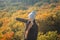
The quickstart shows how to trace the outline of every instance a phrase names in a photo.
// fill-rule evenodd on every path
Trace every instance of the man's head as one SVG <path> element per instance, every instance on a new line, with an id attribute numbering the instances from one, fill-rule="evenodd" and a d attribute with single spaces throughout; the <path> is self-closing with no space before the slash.
<path id="1" fill-rule="evenodd" d="M 36 11 L 35 10 L 31 12 L 28 16 L 29 20 L 32 21 L 34 20 L 36 15 Z"/>

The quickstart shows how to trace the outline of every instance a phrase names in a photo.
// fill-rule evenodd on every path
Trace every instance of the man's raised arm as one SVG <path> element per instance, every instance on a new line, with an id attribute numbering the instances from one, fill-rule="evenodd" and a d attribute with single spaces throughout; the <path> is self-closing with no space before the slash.
<path id="1" fill-rule="evenodd" d="M 27 23 L 28 20 L 26 19 L 20 18 L 16 18 L 17 21 L 21 21 L 22 22 Z"/>

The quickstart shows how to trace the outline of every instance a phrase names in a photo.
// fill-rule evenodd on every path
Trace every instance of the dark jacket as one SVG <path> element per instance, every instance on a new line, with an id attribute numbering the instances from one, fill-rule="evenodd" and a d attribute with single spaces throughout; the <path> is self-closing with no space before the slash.
<path id="1" fill-rule="evenodd" d="M 37 24 L 36 23 L 34 19 L 33 24 L 28 33 L 27 39 L 25 40 L 37 40 L 38 28 Z M 29 26 L 28 27 L 29 22 L 27 22 L 26 26 L 26 30 L 27 30 Z"/>
<path id="2" fill-rule="evenodd" d="M 38 28 L 38 27 L 34 19 L 33 24 L 28 33 L 27 39 L 24 40 L 37 40 Z M 19 18 L 16 19 L 20 21 L 21 21 L 25 23 L 26 23 L 26 28 L 25 32 L 27 30 L 29 26 L 27 26 L 31 23 L 29 22 L 31 21 Z"/>

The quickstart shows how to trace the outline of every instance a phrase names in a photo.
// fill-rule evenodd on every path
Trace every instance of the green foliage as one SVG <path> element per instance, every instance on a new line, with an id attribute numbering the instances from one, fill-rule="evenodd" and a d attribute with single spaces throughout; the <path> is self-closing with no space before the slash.
<path id="1" fill-rule="evenodd" d="M 51 31 L 53 32 L 48 32 L 45 34 L 43 34 L 39 33 L 38 35 L 38 39 L 36 40 L 57 40 L 57 32 L 55 31 L 56 32 Z"/>
<path id="2" fill-rule="evenodd" d="M 52 10 L 53 9 L 57 6 L 53 4 L 51 6 Z"/>
<path id="3" fill-rule="evenodd" d="M 0 21 L 0 27 L 2 27 L 3 23 L 4 22 Z"/>
<path id="4" fill-rule="evenodd" d="M 14 32 L 14 36 L 13 37 L 11 36 L 12 37 L 12 40 L 23 40 L 24 39 L 24 31 L 25 31 L 25 26 L 24 26 L 24 23 L 22 23 L 15 20 L 15 17 L 22 17 L 22 18 L 26 18 L 29 12 L 31 12 L 33 9 L 39 10 L 37 12 L 38 17 L 37 18 L 38 20 L 37 20 L 38 22 L 37 23 L 39 26 L 38 28 L 40 29 L 38 31 L 40 32 L 38 33 L 38 37 L 37 37 L 38 39 L 37 40 L 60 40 L 60 38 L 57 38 L 58 37 L 58 34 L 60 32 L 60 11 L 59 10 L 57 10 L 58 8 L 57 9 L 55 4 L 52 4 L 50 0 L 10 0 L 8 1 L 8 0 L 3 0 L 2 2 L 0 2 L 0 9 L 3 9 L 2 11 L 0 11 L 0 18 L 2 21 L 0 21 L 0 31 L 2 30 L 2 32 L 0 32 L 0 38 L 2 38 L 3 37 L 3 34 L 7 33 L 7 32 L 10 32 L 13 31 Z M 53 10 L 55 10 L 56 12 L 53 12 Z M 53 9 L 51 12 L 50 9 Z M 51 3 L 52 5 L 48 4 Z M 52 1 L 53 3 L 54 1 Z M 47 3 L 47 5 L 45 3 Z M 10 36 L 9 33 L 8 34 Z M 25 14 L 25 13 L 27 13 Z M 58 31 L 56 32 L 56 31 Z M 44 33 L 46 33 L 44 34 Z M 5 36 L 7 35 L 7 34 Z M 55 0 L 56 1 L 56 0 Z M 45 6 L 46 5 L 46 6 Z M 32 6 L 32 7 L 31 6 Z M 58 6 L 57 6 L 58 7 Z M 56 9 L 56 10 L 55 9 Z M 5 18 L 6 17 L 6 18 Z M 2 21 L 3 21 L 3 22 Z M 13 33 L 12 33 L 13 34 Z M 5 40 L 5 39 L 4 39 Z"/>
<path id="5" fill-rule="evenodd" d="M 0 31 L 0 40 L 3 36 L 1 32 Z"/>
<path id="6" fill-rule="evenodd" d="M 58 13 L 54 13 L 49 16 L 46 17 L 45 20 L 41 19 L 43 20 L 39 19 L 38 24 L 39 22 L 39 31 L 46 33 L 46 32 L 53 31 L 58 31 L 56 32 L 60 33 L 60 24 L 59 26 L 60 22 L 60 12 L 56 12 Z"/>

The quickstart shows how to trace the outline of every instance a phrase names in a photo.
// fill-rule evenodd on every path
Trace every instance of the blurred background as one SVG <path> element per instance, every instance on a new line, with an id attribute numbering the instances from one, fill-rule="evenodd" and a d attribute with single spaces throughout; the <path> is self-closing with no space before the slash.
<path id="1" fill-rule="evenodd" d="M 36 18 L 36 22 L 38 25 L 38 29 L 39 27 L 38 31 L 39 31 L 38 35 L 37 40 L 60 40 L 60 0 L 0 0 L 0 40 L 23 40 L 24 38 L 25 25 L 26 24 L 19 21 L 16 21 L 15 17 L 16 19 L 17 17 L 20 18 L 28 19 L 28 15 L 31 11 L 36 10 L 37 10 L 37 14 L 35 20 Z"/>

